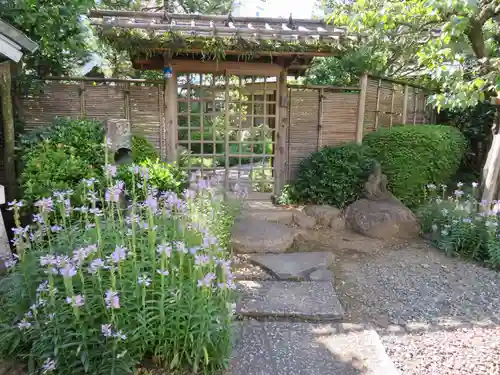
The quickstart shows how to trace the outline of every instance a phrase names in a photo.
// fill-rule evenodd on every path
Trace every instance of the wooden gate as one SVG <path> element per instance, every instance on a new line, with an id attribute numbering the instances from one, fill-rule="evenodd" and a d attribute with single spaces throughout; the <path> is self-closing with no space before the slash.
<path id="1" fill-rule="evenodd" d="M 275 165 L 277 104 L 276 97 L 276 77 L 240 76 L 225 74 L 190 74 L 178 76 L 178 147 L 180 155 L 180 165 L 202 176 L 218 175 L 227 190 L 245 189 L 250 193 L 274 193 Z"/>

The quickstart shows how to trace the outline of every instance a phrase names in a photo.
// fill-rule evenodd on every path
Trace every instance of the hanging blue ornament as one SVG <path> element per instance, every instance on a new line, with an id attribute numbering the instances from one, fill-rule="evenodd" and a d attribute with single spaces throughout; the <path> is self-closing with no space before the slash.
<path id="1" fill-rule="evenodd" d="M 163 68 L 164 78 L 166 80 L 170 79 L 172 77 L 173 73 L 172 68 L 169 66 Z"/>

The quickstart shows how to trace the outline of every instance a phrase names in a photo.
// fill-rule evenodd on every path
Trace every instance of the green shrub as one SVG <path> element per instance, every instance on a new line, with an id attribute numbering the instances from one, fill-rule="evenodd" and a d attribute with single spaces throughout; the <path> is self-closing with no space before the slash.
<path id="1" fill-rule="evenodd" d="M 326 147 L 319 151 L 312 154 L 309 158 L 305 159 L 300 163 L 296 178 L 293 184 L 293 190 L 298 200 L 306 203 L 329 204 L 341 208 L 349 204 L 358 199 L 361 193 L 365 182 L 373 166 L 373 161 L 367 148 L 352 143 L 348 143 L 338 147 Z"/>
<path id="2" fill-rule="evenodd" d="M 149 160 L 155 161 L 160 159 L 160 155 L 154 147 L 145 137 L 137 135 L 132 135 L 132 155 L 134 163 L 140 163 Z"/>
<path id="3" fill-rule="evenodd" d="M 51 126 L 23 135 L 20 140 L 22 168 L 21 177 L 21 184 L 23 192 L 23 198 L 29 205 L 40 198 L 50 196 L 55 189 L 65 190 L 70 189 L 77 191 L 81 190 L 80 181 L 84 178 L 95 178 L 101 182 L 105 160 L 105 148 L 103 144 L 105 134 L 103 124 L 96 120 L 57 118 Z M 132 152 L 134 161 L 140 163 L 149 159 L 158 160 L 158 153 L 145 138 L 133 135 L 132 140 Z"/>
<path id="4" fill-rule="evenodd" d="M 215 195 L 200 182 L 197 189 L 179 198 L 175 193 L 166 193 L 157 198 L 150 196 L 144 202 L 132 193 L 132 205 L 126 212 L 119 209 L 119 197 L 124 185 L 118 180 L 107 177 L 109 184 L 103 201 L 95 201 L 97 192 L 88 187 L 86 205 L 77 209 L 88 213 L 75 221 L 66 216 L 68 193 L 57 193 L 36 203 L 39 210 L 32 227 L 16 228 L 14 241 L 19 259 L 18 264 L 12 259 L 8 260 L 9 272 L 0 282 L 0 362 L 6 360 L 29 365 L 31 373 L 118 375 L 133 374 L 137 365 L 155 363 L 170 373 L 179 369 L 188 373 L 217 373 L 227 361 L 231 351 L 232 301 L 234 284 L 226 245 L 231 225 L 237 210 Z M 66 218 L 66 223 L 50 221 L 48 213 L 58 211 L 53 217 Z M 11 204 L 18 219 L 20 203 Z M 38 241 L 45 235 L 51 236 L 49 242 Z M 135 178 L 139 179 L 146 171 L 141 169 Z"/>
<path id="5" fill-rule="evenodd" d="M 176 164 L 170 164 L 162 162 L 158 160 L 154 161 L 149 159 L 140 163 L 132 165 L 123 165 L 118 167 L 118 178 L 123 181 L 129 192 L 134 191 L 139 199 L 145 199 L 149 192 L 144 187 L 148 187 L 155 190 L 160 193 L 169 191 L 181 195 L 188 186 L 188 174 Z M 141 171 L 142 178 L 138 179 L 133 171 Z M 146 177 L 147 184 L 144 183 L 144 177 Z M 135 184 L 134 189 L 131 188 L 133 183 Z"/>
<path id="6" fill-rule="evenodd" d="M 391 129 L 384 128 L 365 135 L 363 144 L 371 149 L 372 156 L 381 164 L 382 172 L 387 175 L 391 192 L 410 207 L 416 207 L 423 201 L 424 193 L 422 186 L 431 183 L 439 184 L 448 183 L 451 177 L 455 174 L 459 167 L 466 150 L 465 138 L 459 130 L 452 127 L 440 125 L 406 125 L 395 127 Z"/>

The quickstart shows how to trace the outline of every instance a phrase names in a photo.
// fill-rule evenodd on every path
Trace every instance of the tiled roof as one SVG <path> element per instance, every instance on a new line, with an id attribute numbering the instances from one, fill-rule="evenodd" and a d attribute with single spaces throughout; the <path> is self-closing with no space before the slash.
<path id="1" fill-rule="evenodd" d="M 239 37 L 245 39 L 286 41 L 343 40 L 341 39 L 357 40 L 358 36 L 347 33 L 345 29 L 326 24 L 323 20 L 301 19 L 293 19 L 291 15 L 289 19 L 278 18 L 252 17 L 214 16 L 190 14 L 171 14 L 163 12 L 104 11 L 92 11 L 89 16 L 92 20 L 92 24 L 104 27 L 115 27 L 127 29 L 139 29 L 151 31 L 160 34 L 166 32 L 180 33 L 189 36 L 212 37 Z"/>

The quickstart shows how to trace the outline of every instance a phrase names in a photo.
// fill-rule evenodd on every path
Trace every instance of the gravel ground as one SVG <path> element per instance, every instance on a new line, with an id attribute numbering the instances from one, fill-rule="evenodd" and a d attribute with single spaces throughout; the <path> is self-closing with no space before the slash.
<path id="1" fill-rule="evenodd" d="M 373 254 L 348 250 L 335 252 L 337 259 L 335 269 L 337 291 L 352 323 L 376 325 L 387 352 L 403 375 L 500 375 L 500 273 L 474 264 L 447 257 L 423 242 L 396 250 L 383 250 Z"/>
<path id="2" fill-rule="evenodd" d="M 233 274 L 236 279 L 245 280 L 272 280 L 273 276 L 261 267 L 254 264 L 249 261 L 249 255 L 239 254 L 234 256 L 232 261 L 233 269 Z"/>

